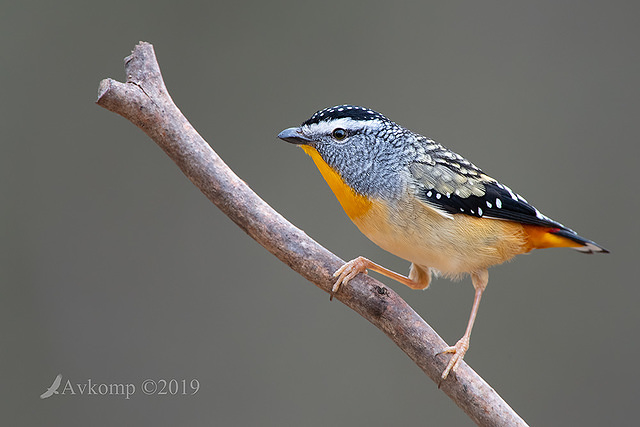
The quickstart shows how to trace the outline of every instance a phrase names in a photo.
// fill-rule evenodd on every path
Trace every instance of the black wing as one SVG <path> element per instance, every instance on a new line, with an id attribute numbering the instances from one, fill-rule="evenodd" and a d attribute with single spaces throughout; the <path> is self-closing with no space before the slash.
<path id="1" fill-rule="evenodd" d="M 421 189 L 420 196 L 425 202 L 449 214 L 464 214 L 479 217 L 485 217 L 519 222 L 525 224 L 536 225 L 569 230 L 565 226 L 547 217 L 527 202 L 524 198 L 505 186 L 496 182 L 485 182 L 481 183 L 484 188 L 484 194 L 480 196 L 472 194 L 464 198 L 454 193 L 442 194 L 436 191 L 425 188 Z"/>

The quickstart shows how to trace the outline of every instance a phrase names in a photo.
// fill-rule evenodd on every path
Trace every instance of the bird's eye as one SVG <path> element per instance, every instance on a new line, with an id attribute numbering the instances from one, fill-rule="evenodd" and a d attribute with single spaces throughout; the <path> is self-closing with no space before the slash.
<path id="1" fill-rule="evenodd" d="M 337 128 L 333 130 L 332 135 L 336 140 L 340 141 L 344 140 L 347 136 L 347 131 L 341 128 Z"/>

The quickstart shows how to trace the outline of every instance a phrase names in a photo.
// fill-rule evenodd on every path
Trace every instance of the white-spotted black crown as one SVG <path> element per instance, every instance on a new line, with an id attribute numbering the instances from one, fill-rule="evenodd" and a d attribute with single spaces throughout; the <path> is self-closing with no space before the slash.
<path id="1" fill-rule="evenodd" d="M 301 126 L 316 124 L 322 121 L 326 121 L 343 118 L 350 118 L 356 120 L 376 120 L 391 121 L 383 115 L 375 111 L 368 108 L 346 104 L 344 104 L 319 110 L 315 113 L 306 121 Z"/>

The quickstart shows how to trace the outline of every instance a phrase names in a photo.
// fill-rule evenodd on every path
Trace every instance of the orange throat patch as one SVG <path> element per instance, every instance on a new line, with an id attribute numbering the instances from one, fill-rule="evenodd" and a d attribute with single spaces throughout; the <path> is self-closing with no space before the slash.
<path id="1" fill-rule="evenodd" d="M 325 162 L 315 148 L 305 145 L 300 146 L 313 160 L 318 169 L 338 200 L 347 215 L 354 220 L 366 214 L 371 209 L 372 201 L 365 196 L 356 193 L 351 187 L 347 185 L 338 173 Z"/>

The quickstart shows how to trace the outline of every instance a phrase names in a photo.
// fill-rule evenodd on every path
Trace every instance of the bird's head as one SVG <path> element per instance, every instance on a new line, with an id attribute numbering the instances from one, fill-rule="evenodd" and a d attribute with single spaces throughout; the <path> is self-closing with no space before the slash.
<path id="1" fill-rule="evenodd" d="M 411 132 L 393 122 L 381 114 L 368 108 L 350 105 L 340 105 L 319 110 L 299 126 L 283 130 L 278 136 L 282 140 L 299 145 L 316 160 L 317 155 L 336 172 L 353 188 L 364 194 L 372 194 L 382 189 L 384 179 L 393 179 L 401 162 L 402 150 L 399 149 L 403 141 L 412 136 Z"/>
<path id="2" fill-rule="evenodd" d="M 353 152 L 355 148 L 366 149 L 370 150 L 375 144 L 376 137 L 381 130 L 393 123 L 380 113 L 367 108 L 350 105 L 341 105 L 323 109 L 316 112 L 300 126 L 286 129 L 279 134 L 279 138 L 291 143 L 311 147 L 317 150 L 323 157 L 343 151 Z"/>

